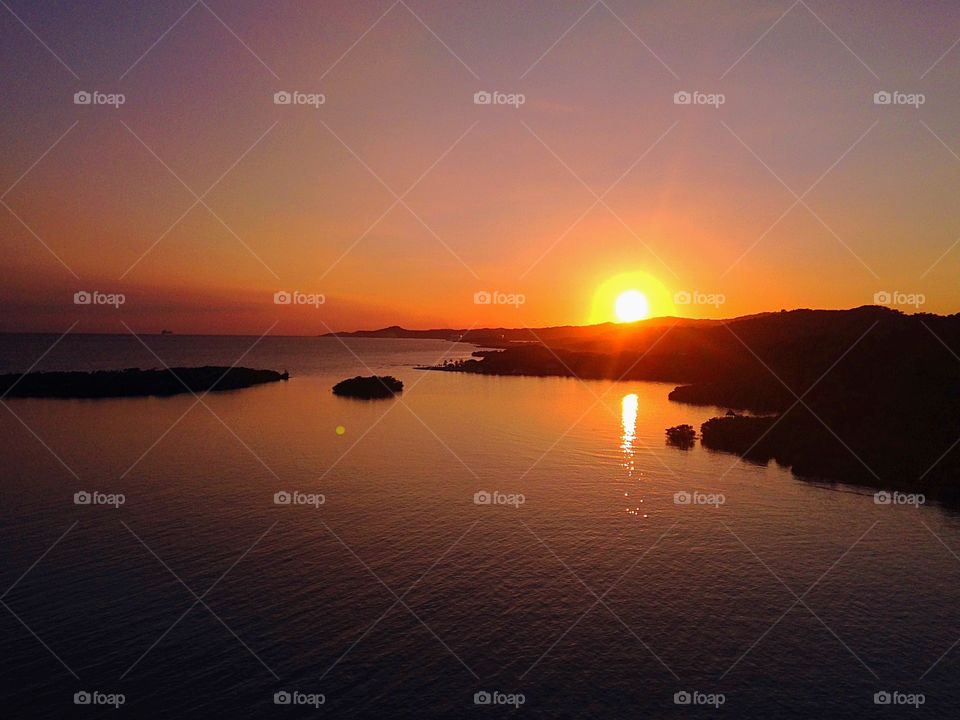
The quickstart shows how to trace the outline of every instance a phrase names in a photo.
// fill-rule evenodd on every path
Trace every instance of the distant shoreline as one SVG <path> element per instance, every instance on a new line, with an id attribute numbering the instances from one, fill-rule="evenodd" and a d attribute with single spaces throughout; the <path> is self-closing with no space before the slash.
<path id="1" fill-rule="evenodd" d="M 309 336 L 321 339 L 415 339 L 465 343 L 476 347 L 469 357 L 422 369 L 492 375 L 663 382 L 675 385 L 668 397 L 675 402 L 723 408 L 768 416 L 764 422 L 743 420 L 742 416 L 719 417 L 700 427 L 702 445 L 760 462 L 778 461 L 799 476 L 878 488 L 922 492 L 929 498 L 960 505 L 960 315 L 906 314 L 884 307 L 866 306 L 849 310 L 794 310 L 748 316 L 725 321 L 664 318 L 621 325 L 561 326 L 535 329 L 409 330 L 396 326 L 377 330 Z M 85 390 L 88 397 L 170 393 L 169 387 L 157 392 L 142 390 Z M 185 337 L 242 337 L 175 335 L 170 341 Z"/>

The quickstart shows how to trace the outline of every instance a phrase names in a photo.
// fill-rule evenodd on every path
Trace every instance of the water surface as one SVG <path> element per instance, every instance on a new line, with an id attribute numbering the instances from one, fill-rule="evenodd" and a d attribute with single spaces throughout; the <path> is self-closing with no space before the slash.
<path id="1" fill-rule="evenodd" d="M 873 713 L 951 717 L 958 689 L 960 621 L 960 524 L 955 514 L 936 508 L 875 505 L 871 491 L 799 481 L 777 465 L 758 466 L 698 447 L 684 451 L 664 444 L 664 428 L 684 422 L 696 425 L 722 410 L 669 403 L 670 384 L 500 377 L 417 371 L 413 366 L 468 356 L 473 347 L 436 341 L 280 338 L 164 336 L 142 338 L 167 365 L 234 364 L 291 371 L 289 382 L 203 396 L 76 401 L 9 399 L 1 412 L 0 594 L 0 663 L 4 703 L 16 718 L 98 713 L 72 704 L 76 691 L 121 692 L 136 717 L 260 717 L 276 713 L 346 717 L 502 717 L 515 710 L 473 705 L 476 691 L 523 693 L 522 714 L 537 717 L 681 717 L 713 710 L 674 705 L 676 691 L 724 693 L 723 713 L 735 717 L 860 717 Z M 132 336 L 66 336 L 34 369 L 56 370 L 157 367 L 162 364 Z M 400 399 L 372 402 L 333 397 L 329 388 L 341 378 L 372 372 L 397 375 L 408 387 Z M 0 336 L 0 372 L 26 371 L 57 336 Z M 881 690 L 925 693 L 922 710 L 875 707 L 872 695 Z M 326 703 L 318 710 L 274 706 L 275 691 L 323 693 Z M 78 490 L 124 494 L 121 508 L 73 504 Z M 276 505 L 278 491 L 323 494 L 323 505 Z M 677 492 L 723 495 L 719 506 L 676 503 Z M 478 491 L 524 498 L 519 505 L 475 504 Z"/>

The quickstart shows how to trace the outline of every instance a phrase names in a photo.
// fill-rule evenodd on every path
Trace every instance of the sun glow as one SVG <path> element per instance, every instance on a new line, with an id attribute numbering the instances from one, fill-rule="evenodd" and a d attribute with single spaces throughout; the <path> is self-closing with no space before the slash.
<path id="1" fill-rule="evenodd" d="M 649 302 L 646 296 L 641 291 L 634 289 L 630 289 L 618 295 L 614 306 L 614 310 L 616 317 L 619 322 L 632 322 L 649 317 Z"/>
<path id="2" fill-rule="evenodd" d="M 634 393 L 623 395 L 621 402 L 621 412 L 622 440 L 621 449 L 630 454 L 629 463 L 631 471 L 632 469 L 632 458 L 633 444 L 636 434 L 636 428 L 638 409 L 638 395 Z"/>
<path id="3" fill-rule="evenodd" d="M 671 316 L 675 311 L 672 296 L 665 286 L 656 278 L 646 272 L 638 271 L 630 271 L 607 277 L 597 286 L 593 296 L 588 322 L 592 324 L 610 322 L 627 323 L 654 317 Z"/>

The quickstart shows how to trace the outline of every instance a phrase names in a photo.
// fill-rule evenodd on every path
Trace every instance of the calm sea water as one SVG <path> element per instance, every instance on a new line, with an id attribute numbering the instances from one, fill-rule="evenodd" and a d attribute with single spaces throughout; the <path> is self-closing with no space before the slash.
<path id="1" fill-rule="evenodd" d="M 481 376 L 415 371 L 414 366 L 469 355 L 473 348 L 444 342 L 294 338 L 228 338 L 167 336 L 143 338 L 167 365 L 234 364 L 291 371 L 291 381 L 209 396 L 83 401 L 14 399 L 0 409 L 0 595 L 0 676 L 4 717 L 322 717 L 676 717 L 713 715 L 714 708 L 675 704 L 676 692 L 723 703 L 718 713 L 743 718 L 863 717 L 870 714 L 955 718 L 960 664 L 960 518 L 941 508 L 878 506 L 869 491 L 800 482 L 783 469 L 739 463 L 734 456 L 665 446 L 664 428 L 684 421 L 696 425 L 719 411 L 669 403 L 669 385 Z M 133 337 L 67 336 L 34 369 L 157 367 L 161 363 Z M 394 374 L 407 384 L 402 399 L 368 402 L 333 397 L 329 386 L 344 377 L 372 372 Z M 0 336 L 0 372 L 26 371 L 49 347 L 56 336 Z M 876 706 L 875 692 L 923 693 L 923 707 Z M 123 708 L 74 705 L 76 692 L 123 694 Z M 76 505 L 75 492 L 123 494 L 123 505 Z M 301 693 L 293 702 L 324 701 L 319 707 L 275 705 L 277 692 Z M 298 494 L 306 504 L 275 504 L 280 491 Z M 694 493 L 713 504 L 677 503 L 676 493 Z M 491 692 L 491 705 L 474 704 L 477 692 Z M 476 504 L 476 493 L 489 493 L 499 502 Z"/>

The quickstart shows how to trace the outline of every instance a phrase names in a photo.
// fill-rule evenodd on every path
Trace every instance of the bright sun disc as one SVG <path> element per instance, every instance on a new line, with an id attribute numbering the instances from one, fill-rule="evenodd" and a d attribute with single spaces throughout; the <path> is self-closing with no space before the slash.
<path id="1" fill-rule="evenodd" d="M 614 308 L 617 319 L 621 322 L 632 322 L 644 319 L 649 316 L 649 304 L 646 296 L 638 290 L 632 289 L 621 293 L 616 299 Z"/>

